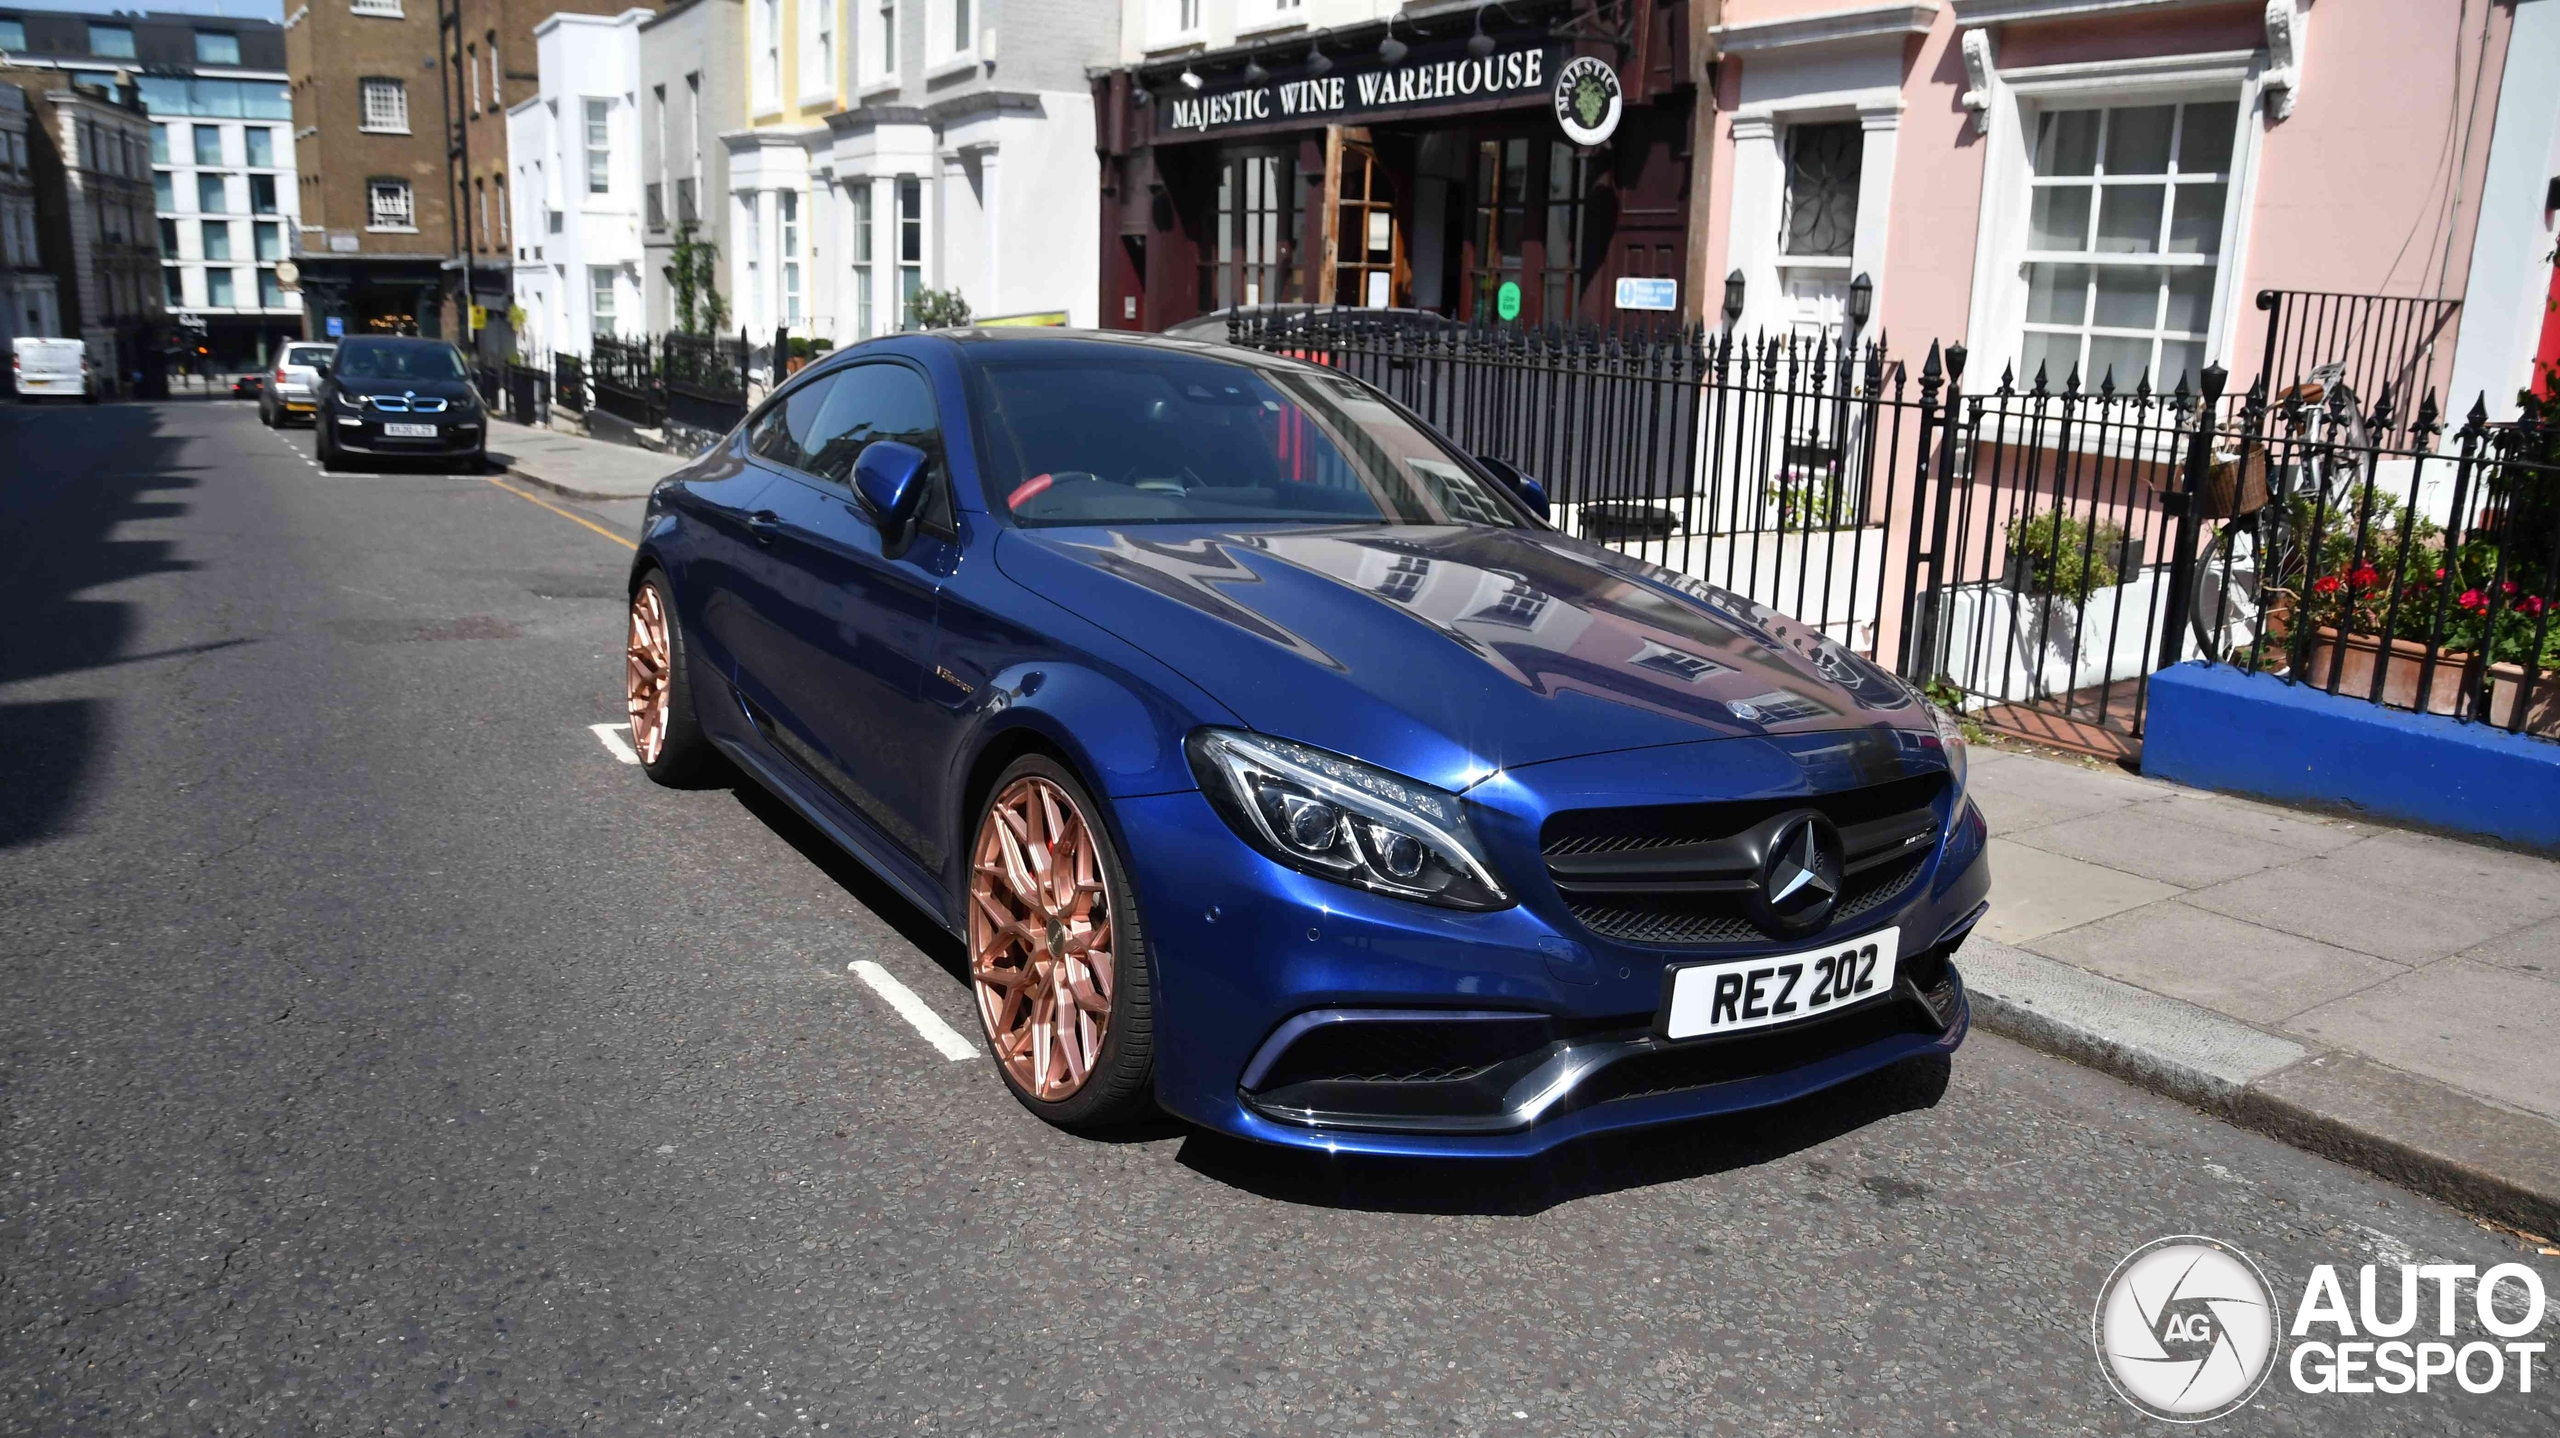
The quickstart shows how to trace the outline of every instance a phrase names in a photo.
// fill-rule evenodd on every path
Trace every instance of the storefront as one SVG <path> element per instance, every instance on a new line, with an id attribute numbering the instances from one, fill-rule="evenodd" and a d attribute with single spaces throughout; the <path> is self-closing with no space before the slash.
<path id="1" fill-rule="evenodd" d="M 1430 311 L 1453 319 L 1539 323 L 1605 320 L 1628 308 L 1670 309 L 1684 301 L 1692 89 L 1687 79 L 1685 9 L 1639 0 L 1600 12 L 1572 6 L 1471 10 L 1235 47 L 1118 70 L 1095 85 L 1104 163 L 1102 318 L 1112 327 L 1156 330 L 1230 306 L 1307 303 Z M 1621 278 L 1672 282 L 1622 288 Z"/>

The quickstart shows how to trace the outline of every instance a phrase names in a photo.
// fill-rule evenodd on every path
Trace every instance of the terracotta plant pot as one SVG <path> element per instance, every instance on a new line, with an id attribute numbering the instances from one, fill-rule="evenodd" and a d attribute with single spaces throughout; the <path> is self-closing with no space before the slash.
<path id="1" fill-rule="evenodd" d="M 2501 663 L 2488 666 L 2490 689 L 2488 711 L 2483 721 L 2496 728 L 2505 729 L 2511 725 L 2519 700 L 2524 698 L 2527 688 L 2525 669 L 2519 664 Z M 2560 670 L 2544 670 L 2535 677 L 2522 731 L 2533 735 L 2560 736 Z M 2465 689 L 2476 688 L 2481 668 L 2475 661 L 2465 666 Z"/>
<path id="2" fill-rule="evenodd" d="M 2418 710 L 2418 687 L 2427 652 L 2425 644 L 2401 639 L 2389 640 L 2387 657 L 2380 637 L 2361 633 L 2345 636 L 2343 661 L 2333 660 L 2341 645 L 2337 630 L 2320 625 L 2306 644 L 2303 663 L 2293 676 L 2306 685 L 2327 689 L 2332 662 L 2341 662 L 2336 693 L 2360 699 L 2372 696 L 2377 660 L 2385 666 L 2381 703 L 2389 707 L 2414 711 Z M 2425 712 L 2448 715 L 2457 714 L 2469 652 L 2441 652 L 2433 673 Z"/>

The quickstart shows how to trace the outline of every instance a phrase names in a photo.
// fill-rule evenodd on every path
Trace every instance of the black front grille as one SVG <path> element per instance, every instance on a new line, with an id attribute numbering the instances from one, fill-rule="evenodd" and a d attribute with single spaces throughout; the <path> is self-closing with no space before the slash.
<path id="1" fill-rule="evenodd" d="M 1541 833 L 1541 850 L 1570 914 L 1597 935 L 1625 943 L 1685 948 L 1759 944 L 1781 940 L 1749 917 L 1754 883 L 1733 867 L 1735 840 L 1776 816 L 1807 807 L 1823 813 L 1841 832 L 1844 851 L 1844 887 L 1831 924 L 1843 925 L 1898 901 L 1910 890 L 1926 862 L 1947 778 L 1939 772 L 1818 796 L 1732 802 L 1564 811 L 1549 818 Z"/>
<path id="2" fill-rule="evenodd" d="M 1890 1037 L 1929 1032 L 1921 1026 L 1921 1017 L 1909 999 L 1896 995 L 1867 1002 L 1859 1008 L 1802 1026 L 1764 1034 L 1667 1047 L 1621 1060 L 1602 1071 L 1577 1090 L 1572 1101 L 1579 1107 L 1682 1091 L 1783 1072 L 1834 1057 Z"/>
<path id="3" fill-rule="evenodd" d="M 1294 1040 L 1256 1086 L 1265 1092 L 1307 1082 L 1405 1084 L 1453 1082 L 1471 1078 L 1499 1064 L 1543 1047 L 1552 1036 L 1550 1020 L 1532 1013 L 1504 1019 L 1440 1019 L 1419 1012 L 1410 1018 L 1340 1022 L 1313 1028 Z"/>

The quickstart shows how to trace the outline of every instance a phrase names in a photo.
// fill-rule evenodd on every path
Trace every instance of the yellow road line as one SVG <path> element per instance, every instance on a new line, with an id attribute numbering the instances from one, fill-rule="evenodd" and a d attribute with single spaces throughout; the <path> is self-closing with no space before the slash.
<path id="1" fill-rule="evenodd" d="M 505 483 L 497 478 L 483 475 L 484 480 L 501 490 L 567 519 L 628 549 L 637 550 L 634 542 L 579 515 L 543 500 Z"/>

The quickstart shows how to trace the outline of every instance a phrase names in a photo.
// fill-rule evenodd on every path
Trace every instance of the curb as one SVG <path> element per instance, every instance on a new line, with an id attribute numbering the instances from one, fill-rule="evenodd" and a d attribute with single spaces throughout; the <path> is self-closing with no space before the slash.
<path id="1" fill-rule="evenodd" d="M 518 466 L 510 465 L 503 471 L 507 475 L 559 496 L 578 500 L 608 502 L 647 498 L 646 490 L 639 494 L 615 494 L 583 489 L 547 478 Z"/>
<path id="2" fill-rule="evenodd" d="M 2560 1126 L 2471 1097 L 2451 1088 L 2342 1052 L 2315 1049 L 2203 1008 L 1976 936 L 1964 948 L 1963 972 L 1974 1020 L 1986 1030 L 2121 1078 L 2282 1142 L 2358 1168 L 2479 1215 L 2539 1234 L 2560 1233 Z"/>

